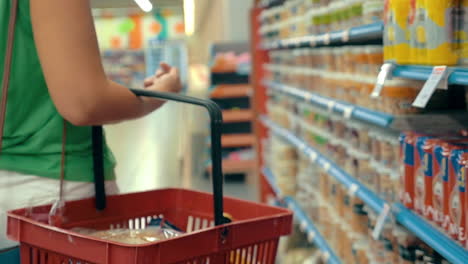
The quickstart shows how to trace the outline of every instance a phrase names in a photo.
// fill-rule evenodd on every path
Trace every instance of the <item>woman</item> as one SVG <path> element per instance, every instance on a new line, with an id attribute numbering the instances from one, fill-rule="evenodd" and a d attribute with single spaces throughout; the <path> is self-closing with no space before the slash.
<path id="1" fill-rule="evenodd" d="M 17 0 L 18 4 L 14 47 L 2 149 L 0 156 L 0 251 L 13 247 L 15 243 L 6 239 L 6 212 L 12 209 L 54 202 L 58 195 L 61 160 L 63 120 L 66 120 L 65 199 L 72 200 L 94 196 L 92 161 L 91 125 L 108 124 L 141 117 L 151 113 L 162 105 L 162 101 L 134 96 L 128 89 L 107 79 L 102 66 L 89 0 Z M 168 92 L 178 92 L 181 87 L 178 70 L 163 63 L 157 74 L 144 82 L 147 90 Z M 0 79 L 3 75 L 8 25 L 13 0 L 0 0 Z M 115 193 L 117 189 L 113 172 L 114 162 L 111 152 L 106 147 L 104 156 L 106 185 L 107 193 Z"/>

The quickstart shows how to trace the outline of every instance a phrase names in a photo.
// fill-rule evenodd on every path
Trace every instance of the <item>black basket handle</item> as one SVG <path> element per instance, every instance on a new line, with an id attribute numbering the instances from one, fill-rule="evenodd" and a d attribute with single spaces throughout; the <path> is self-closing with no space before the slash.
<path id="1" fill-rule="evenodd" d="M 223 176 L 222 167 L 221 144 L 221 138 L 223 119 L 221 109 L 217 104 L 210 100 L 204 100 L 179 94 L 160 92 L 138 89 L 130 89 L 135 95 L 140 96 L 151 97 L 171 101 L 175 101 L 195 105 L 201 106 L 207 109 L 210 116 L 211 124 L 211 148 L 212 168 L 212 172 L 214 207 L 214 217 L 215 225 L 222 225 L 231 221 L 223 216 Z"/>

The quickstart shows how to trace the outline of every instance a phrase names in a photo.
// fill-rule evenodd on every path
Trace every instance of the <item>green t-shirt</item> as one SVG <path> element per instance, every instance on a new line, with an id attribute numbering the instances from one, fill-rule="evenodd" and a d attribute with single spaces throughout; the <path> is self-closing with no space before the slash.
<path id="1" fill-rule="evenodd" d="M 19 0 L 19 5 L 15 36 L 11 78 L 8 99 L 3 141 L 3 148 L 0 154 L 0 170 L 8 170 L 25 174 L 41 176 L 49 178 L 59 178 L 61 158 L 63 118 L 59 114 L 50 97 L 39 60 L 33 36 L 30 14 L 29 0 Z M 90 127 L 78 127 L 68 123 L 67 128 L 65 177 L 67 180 L 89 182 L 93 180 L 92 144 Z M 11 0 L 0 0 L 0 84 L 3 76 L 6 42 Z M 114 168 L 115 160 L 107 145 L 104 152 L 105 176 L 107 180 L 114 179 Z"/>

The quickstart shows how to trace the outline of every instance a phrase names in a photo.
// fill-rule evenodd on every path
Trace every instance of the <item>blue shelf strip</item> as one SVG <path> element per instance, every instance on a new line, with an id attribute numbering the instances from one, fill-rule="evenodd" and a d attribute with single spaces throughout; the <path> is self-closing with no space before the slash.
<path id="1" fill-rule="evenodd" d="M 301 225 L 304 233 L 309 237 L 313 237 L 313 242 L 319 247 L 322 252 L 328 252 L 329 257 L 328 260 L 328 264 L 340 264 L 341 262 L 339 259 L 315 226 L 313 222 L 301 208 L 299 204 L 291 197 L 284 197 L 284 202 L 289 209 L 293 211 L 295 219 L 295 221 Z M 276 196 L 281 199 L 282 197 L 281 193 L 275 182 L 274 176 L 272 172 L 269 168 L 263 168 L 262 172 L 265 175 L 268 182 L 275 192 Z"/>
<path id="2" fill-rule="evenodd" d="M 425 220 L 406 208 L 400 203 L 392 205 L 394 215 L 397 221 L 406 228 L 421 239 L 452 263 L 457 264 L 463 264 L 468 258 L 468 251 L 430 225 Z M 288 141 L 310 158 L 315 157 L 315 162 L 324 169 L 328 169 L 328 174 L 334 177 L 345 186 L 350 189 L 354 183 L 358 188 L 355 194 L 369 206 L 370 208 L 378 213 L 382 212 L 386 202 L 380 198 L 374 193 L 344 171 L 336 164 L 329 160 L 324 156 L 319 153 L 289 131 L 279 126 L 267 118 L 262 117 L 263 122 L 272 132 Z"/>
<path id="3" fill-rule="evenodd" d="M 272 89 L 296 98 L 310 103 L 321 108 L 340 115 L 346 116 L 349 118 L 357 120 L 381 127 L 389 127 L 392 123 L 394 119 L 394 116 L 384 113 L 375 111 L 351 104 L 330 98 L 300 89 L 279 83 L 266 80 L 265 85 Z"/>
<path id="4" fill-rule="evenodd" d="M 424 81 L 428 79 L 432 72 L 433 68 L 434 67 L 426 66 L 402 65 L 398 65 L 393 72 L 393 76 L 403 78 Z M 468 85 L 468 68 L 449 67 L 451 73 L 448 80 L 449 84 L 454 85 Z"/>
<path id="5" fill-rule="evenodd" d="M 324 46 L 341 44 L 345 44 L 349 42 L 354 42 L 376 40 L 381 40 L 383 36 L 383 29 L 384 27 L 383 22 L 378 22 L 370 24 L 356 27 L 347 30 L 335 31 L 323 34 L 306 36 L 298 38 L 279 40 L 263 44 L 263 49 L 273 49 L 290 48 L 307 47 Z"/>

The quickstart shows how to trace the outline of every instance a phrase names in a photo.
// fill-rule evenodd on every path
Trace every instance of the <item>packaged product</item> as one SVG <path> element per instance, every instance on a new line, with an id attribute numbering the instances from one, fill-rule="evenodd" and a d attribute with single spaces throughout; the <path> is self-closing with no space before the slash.
<path id="1" fill-rule="evenodd" d="M 382 20 L 383 13 L 384 7 L 382 4 L 383 0 L 368 0 L 363 2 L 363 24 L 369 24 L 378 22 Z"/>
<path id="2" fill-rule="evenodd" d="M 422 86 L 419 82 L 400 79 L 396 79 L 388 81 L 386 85 L 383 89 L 379 98 L 375 99 L 379 102 L 378 104 L 378 110 L 388 113 L 398 115 L 408 114 L 412 114 L 420 112 L 421 110 L 412 106 L 412 104 L 417 96 Z"/>
<path id="3" fill-rule="evenodd" d="M 136 229 L 122 228 L 106 230 L 96 230 L 85 228 L 73 228 L 71 231 L 105 240 L 134 245 L 140 245 L 173 238 L 177 237 L 183 234 L 181 230 L 166 220 L 167 219 L 157 218 L 159 219 L 154 219 L 145 227 L 141 229 Z"/>
<path id="4" fill-rule="evenodd" d="M 403 188 L 402 189 L 402 193 L 400 197 L 402 203 L 409 209 L 413 209 L 414 205 L 414 191 L 415 187 L 414 178 L 414 160 L 415 146 L 418 135 L 410 132 L 400 136 L 401 152 L 402 157 L 403 161 L 403 165 L 400 178 L 401 180 L 400 184 Z"/>
<path id="5" fill-rule="evenodd" d="M 449 218 L 450 220 L 448 228 L 449 235 L 458 240 L 463 244 L 466 242 L 466 209 L 466 169 L 465 167 L 468 162 L 468 148 L 453 150 L 450 157 L 449 172 L 449 185 L 452 185 L 449 195 L 450 199 L 449 203 Z M 468 147 L 467 143 L 466 147 Z"/>
<path id="6" fill-rule="evenodd" d="M 458 45 L 460 59 L 459 57 L 459 64 L 463 65 L 467 65 L 468 63 L 468 0 L 460 0 L 460 6 L 458 12 L 458 27 L 457 31 L 456 38 Z"/>
<path id="7" fill-rule="evenodd" d="M 417 250 L 419 246 L 419 242 L 417 238 L 413 235 L 409 233 L 401 227 L 398 227 L 393 230 L 394 235 L 396 238 L 398 243 L 399 251 L 399 263 L 402 264 L 411 264 L 416 263 L 416 250 Z"/>
<path id="8" fill-rule="evenodd" d="M 427 43 L 427 63 L 431 65 L 456 65 L 458 61 L 458 56 L 454 39 L 454 12 L 457 7 L 458 1 L 454 0 L 426 0 L 426 5 L 425 5 L 427 12 L 426 21 Z"/>
<path id="9" fill-rule="evenodd" d="M 423 216 L 423 211 L 425 199 L 426 192 L 425 185 L 425 175 L 431 165 L 432 159 L 429 159 L 429 154 L 425 152 L 423 148 L 427 140 L 433 137 L 426 136 L 422 136 L 417 138 L 416 143 L 414 154 L 414 181 L 413 202 L 415 211 Z"/>
<path id="10" fill-rule="evenodd" d="M 426 28 L 426 23 L 427 11 L 426 7 L 428 0 L 411 0 L 411 8 L 409 20 L 410 26 L 409 24 L 411 34 L 410 43 L 410 63 L 415 64 L 427 64 L 428 60 L 427 55 L 427 44 L 428 38 Z"/>
<path id="11" fill-rule="evenodd" d="M 452 147 L 450 143 L 446 142 L 443 142 L 438 145 L 434 147 L 434 167 L 433 190 L 433 201 L 434 213 L 433 217 L 435 222 L 444 228 L 444 217 L 448 211 L 448 206 L 449 202 L 448 195 L 449 185 L 448 187 L 449 171 L 449 158 Z"/>
<path id="12" fill-rule="evenodd" d="M 385 25 L 384 32 L 384 53 L 386 61 L 394 61 L 400 64 L 407 64 L 410 62 L 409 43 L 408 34 L 409 36 L 408 18 L 410 11 L 410 0 L 387 0 L 385 4 L 385 10 L 384 21 Z"/>

